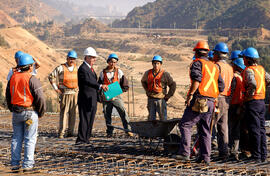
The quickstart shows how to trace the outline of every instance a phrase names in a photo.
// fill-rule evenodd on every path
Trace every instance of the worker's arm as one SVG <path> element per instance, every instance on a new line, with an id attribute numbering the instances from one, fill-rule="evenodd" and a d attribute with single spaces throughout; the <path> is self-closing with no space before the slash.
<path id="1" fill-rule="evenodd" d="M 61 90 L 59 89 L 57 84 L 58 84 L 57 80 L 59 80 L 59 75 L 62 74 L 63 70 L 63 66 L 61 65 L 57 67 L 49 74 L 48 78 L 53 88 L 58 94 L 62 94 Z"/>
<path id="2" fill-rule="evenodd" d="M 33 59 L 35 62 L 35 68 L 38 69 L 41 65 L 40 61 L 36 58 L 33 58 Z"/>
<path id="3" fill-rule="evenodd" d="M 164 73 L 166 77 L 167 84 L 169 88 L 169 90 L 167 94 L 166 94 L 164 98 L 166 102 L 167 101 L 168 101 L 169 98 L 173 96 L 176 90 L 176 83 L 173 79 L 168 72 L 164 72 Z"/>
<path id="4" fill-rule="evenodd" d="M 11 96 L 10 91 L 10 82 L 9 80 L 6 88 L 6 100 L 8 108 L 12 113 L 12 111 Z"/>
<path id="5" fill-rule="evenodd" d="M 187 96 L 187 99 L 185 103 L 187 106 L 190 106 L 190 103 L 192 99 L 194 94 L 198 88 L 200 83 L 200 82 L 193 80 L 192 81 L 189 92 Z"/>
<path id="6" fill-rule="evenodd" d="M 148 71 L 146 71 L 143 76 L 141 80 L 141 83 L 145 91 L 147 92 L 148 86 L 148 82 L 147 84 L 148 80 Z"/>

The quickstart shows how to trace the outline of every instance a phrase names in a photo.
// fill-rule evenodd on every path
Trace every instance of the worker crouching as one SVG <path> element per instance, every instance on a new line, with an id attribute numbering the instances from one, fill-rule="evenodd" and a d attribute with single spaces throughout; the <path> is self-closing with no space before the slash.
<path id="1" fill-rule="evenodd" d="M 194 49 L 196 58 L 192 64 L 190 68 L 190 73 L 191 85 L 187 96 L 186 103 L 186 108 L 184 112 L 183 116 L 179 124 L 182 139 L 181 137 L 180 148 L 178 154 L 174 156 L 174 158 L 186 161 L 190 160 L 190 155 L 191 133 L 192 127 L 198 123 L 199 137 L 199 141 L 200 153 L 197 159 L 197 163 L 203 163 L 210 164 L 211 144 L 211 133 L 210 126 L 212 114 L 214 110 L 214 103 L 220 92 L 224 90 L 224 83 L 219 73 L 218 67 L 212 62 L 208 60 L 207 55 L 209 48 L 207 41 L 199 41 Z"/>

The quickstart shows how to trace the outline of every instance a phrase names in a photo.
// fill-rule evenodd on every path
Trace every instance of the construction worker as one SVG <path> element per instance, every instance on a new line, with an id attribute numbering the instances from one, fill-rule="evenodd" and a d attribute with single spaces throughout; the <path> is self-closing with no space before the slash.
<path id="1" fill-rule="evenodd" d="M 270 75 L 266 72 L 262 66 L 258 64 L 259 55 L 257 49 L 250 47 L 244 51 L 244 62 L 247 68 L 243 72 L 244 97 L 245 107 L 245 114 L 244 118 L 246 119 L 248 125 L 249 137 L 251 149 L 251 161 L 257 162 L 265 162 L 267 159 L 267 144 L 266 140 L 265 119 L 265 101 L 264 103 L 265 95 L 266 85 L 269 85 L 270 81 Z"/>
<path id="2" fill-rule="evenodd" d="M 186 108 L 184 112 L 183 116 L 179 124 L 180 131 L 182 136 L 180 144 L 180 149 L 177 155 L 173 156 L 174 158 L 186 161 L 190 161 L 190 155 L 191 133 L 193 126 L 198 123 L 199 137 L 199 143 L 200 153 L 197 159 L 197 163 L 203 163 L 210 164 L 211 144 L 211 140 L 210 123 L 212 115 L 214 108 L 214 104 L 215 100 L 218 96 L 220 91 L 223 91 L 224 87 L 224 83 L 219 73 L 218 68 L 213 62 L 209 61 L 207 56 L 209 49 L 208 43 L 205 41 L 199 41 L 194 48 L 196 59 L 192 64 L 190 68 L 190 72 L 191 84 L 187 97 L 186 102 Z"/>
<path id="3" fill-rule="evenodd" d="M 218 145 L 219 155 L 218 160 L 227 160 L 229 155 L 228 150 L 228 141 L 229 143 L 228 134 L 228 118 L 229 100 L 231 84 L 231 82 L 233 78 L 233 69 L 230 64 L 227 63 L 226 60 L 228 57 L 229 50 L 226 44 L 222 42 L 221 42 L 217 44 L 213 50 L 214 52 L 214 58 L 213 58 L 217 65 L 222 78 L 225 84 L 225 86 L 224 91 L 220 92 L 220 94 L 218 97 L 218 105 L 219 111 L 216 124 L 217 126 L 217 133 Z"/>
<path id="4" fill-rule="evenodd" d="M 33 68 L 34 61 L 31 55 L 26 54 L 22 54 L 18 59 L 18 71 L 13 74 L 8 82 L 6 89 L 6 99 L 9 110 L 12 112 L 12 118 L 13 132 L 11 144 L 11 164 L 13 172 L 19 172 L 20 166 L 21 154 L 23 141 L 24 143 L 24 158 L 22 166 L 24 173 L 32 170 L 34 163 L 34 158 L 35 146 L 37 139 L 38 122 L 38 118 L 43 117 L 45 110 L 45 101 L 41 84 L 37 78 L 31 74 Z"/>
<path id="5" fill-rule="evenodd" d="M 128 132 L 128 124 L 129 120 L 128 115 L 124 106 L 123 101 L 120 95 L 117 96 L 110 100 L 106 100 L 104 96 L 102 96 L 103 111 L 107 128 L 106 133 L 107 133 L 107 137 L 112 137 L 113 132 L 113 128 L 111 125 L 112 119 L 111 117 L 113 108 L 117 108 L 116 109 L 119 114 L 122 121 L 123 127 L 127 130 L 126 134 L 129 136 L 133 136 L 132 132 Z M 108 85 L 117 81 L 120 85 L 122 89 L 123 93 L 124 92 L 128 91 L 129 87 L 127 78 L 124 75 L 123 71 L 120 69 L 116 67 L 116 65 L 119 59 L 117 55 L 113 53 L 108 56 L 107 63 L 108 63 L 107 67 L 100 72 L 100 76 L 98 82 L 98 83 L 106 85 Z"/>
<path id="6" fill-rule="evenodd" d="M 49 74 L 48 78 L 54 90 L 55 90 L 59 97 L 60 107 L 60 114 L 59 127 L 58 136 L 60 139 L 64 138 L 66 127 L 67 129 L 67 122 L 68 120 L 68 125 L 67 136 L 65 137 L 73 137 L 74 135 L 74 130 L 76 118 L 77 95 L 78 86 L 77 69 L 78 71 L 75 61 L 77 58 L 77 53 L 73 50 L 72 50 L 67 53 L 66 63 L 62 64 L 58 66 Z"/>
<path id="7" fill-rule="evenodd" d="M 15 54 L 14 59 L 15 57 L 16 67 L 10 69 L 7 77 L 7 81 L 9 81 L 14 72 L 17 71 L 18 58 L 23 54 L 25 54 L 21 51 L 17 51 Z M 40 63 L 38 59 L 33 58 L 33 59 L 35 63 L 33 64 L 33 68 L 31 73 L 32 75 L 36 75 L 37 73 L 37 69 L 40 67 Z"/>
<path id="8" fill-rule="evenodd" d="M 240 125 L 243 115 L 243 80 L 241 74 L 243 70 L 244 70 L 246 66 L 244 64 L 243 58 L 238 58 L 238 53 L 239 55 L 240 51 L 233 51 L 231 54 L 231 59 L 235 59 L 232 61 L 232 65 L 234 72 L 234 76 L 232 80 L 231 87 L 231 93 L 230 97 L 231 99 L 229 109 L 228 121 L 229 133 L 229 139 L 230 155 L 230 159 L 237 160 L 239 160 L 239 155 L 238 157 L 239 152 L 240 132 Z"/>
<path id="9" fill-rule="evenodd" d="M 167 120 L 167 101 L 168 101 L 170 97 L 172 97 L 175 92 L 176 88 L 176 84 L 173 80 L 173 79 L 168 72 L 163 69 L 162 68 L 162 57 L 158 55 L 155 55 L 152 60 L 152 64 L 153 68 L 145 72 L 141 80 L 142 85 L 146 92 L 146 94 L 148 98 L 147 108 L 149 113 L 148 120 L 157 120 L 156 115 L 156 113 L 158 113 L 160 120 Z M 168 94 L 167 91 L 167 85 L 169 88 Z"/>

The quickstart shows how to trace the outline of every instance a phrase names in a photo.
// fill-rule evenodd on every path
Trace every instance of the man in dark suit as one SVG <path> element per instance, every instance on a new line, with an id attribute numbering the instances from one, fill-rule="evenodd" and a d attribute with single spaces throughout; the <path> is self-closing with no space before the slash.
<path id="1" fill-rule="evenodd" d="M 104 89 L 102 90 L 107 91 L 108 89 L 107 85 L 103 85 L 98 83 L 97 80 L 97 76 L 93 68 L 93 64 L 95 63 L 97 55 L 95 50 L 91 47 L 87 47 L 84 52 L 84 57 L 85 55 L 84 61 L 81 65 L 78 70 L 78 84 L 79 88 L 78 99 L 79 119 L 80 119 L 78 130 L 78 134 L 77 138 L 76 143 L 77 144 L 89 143 L 89 139 L 91 136 L 92 129 L 95 116 L 97 108 L 98 92 L 99 89 Z"/>

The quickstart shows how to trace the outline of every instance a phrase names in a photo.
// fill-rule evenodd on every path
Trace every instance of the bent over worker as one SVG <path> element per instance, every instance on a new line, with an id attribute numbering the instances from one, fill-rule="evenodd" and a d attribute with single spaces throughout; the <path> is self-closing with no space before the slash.
<path id="1" fill-rule="evenodd" d="M 196 162 L 200 163 L 203 162 L 208 164 L 210 162 L 211 146 L 211 139 L 210 128 L 211 118 L 214 108 L 214 102 L 216 97 L 217 99 L 219 92 L 224 90 L 224 83 L 219 73 L 218 68 L 214 63 L 208 60 L 207 55 L 209 48 L 207 41 L 199 41 L 193 50 L 195 54 L 196 59 L 192 64 L 190 68 L 190 73 L 191 85 L 187 96 L 186 103 L 186 108 L 184 112 L 183 116 L 179 124 L 179 126 L 182 138 L 181 137 L 180 148 L 178 154 L 174 156 L 177 159 L 188 161 L 190 160 L 190 155 L 191 133 L 192 127 L 198 123 L 200 152 L 199 157 Z"/>
<path id="2" fill-rule="evenodd" d="M 258 65 L 258 61 L 259 57 L 258 51 L 254 48 L 250 47 L 245 50 L 243 54 L 244 54 L 244 62 L 247 68 L 243 72 L 244 97 L 246 111 L 244 117 L 246 119 L 248 127 L 251 152 L 252 155 L 251 158 L 254 162 L 265 162 L 267 158 L 267 144 L 266 140 L 265 119 L 265 101 L 264 103 L 265 96 L 266 84 L 269 85 L 270 81 L 270 76 L 264 69 L 261 65 Z"/>
<path id="3" fill-rule="evenodd" d="M 119 82 L 121 88 L 123 92 L 127 92 L 129 88 L 128 81 L 124 74 L 122 70 L 116 67 L 116 65 L 119 59 L 117 55 L 115 53 L 111 53 L 113 54 L 110 54 L 107 60 L 108 66 L 100 72 L 100 76 L 98 82 L 98 83 L 106 85 L 108 85 L 115 82 Z M 107 128 L 106 133 L 107 131 L 107 137 L 111 137 L 113 133 L 113 128 L 111 125 L 112 117 L 111 119 L 112 111 L 113 107 L 115 107 L 121 118 L 124 129 L 126 129 L 127 130 L 126 134 L 129 136 L 133 136 L 131 132 L 128 132 L 128 126 L 129 119 L 122 99 L 120 95 L 119 95 L 110 100 L 105 100 L 107 99 L 103 96 L 102 95 L 103 110 Z"/>
<path id="4" fill-rule="evenodd" d="M 60 115 L 58 137 L 61 138 L 59 139 L 64 138 L 66 127 L 67 129 L 67 122 L 68 120 L 68 124 L 67 137 L 70 137 L 74 136 L 74 130 L 76 118 L 77 95 L 78 82 L 77 73 L 77 69 L 75 61 L 77 58 L 77 53 L 73 50 L 72 50 L 68 52 L 67 56 L 66 63 L 62 64 L 58 66 L 50 73 L 48 78 L 53 88 L 57 93 L 59 97 L 60 105 Z"/>
<path id="5" fill-rule="evenodd" d="M 217 44 L 213 50 L 214 52 L 214 60 L 216 63 L 219 69 L 219 71 L 223 80 L 225 84 L 225 86 L 224 91 L 220 92 L 220 94 L 218 97 L 218 105 L 219 111 L 218 116 L 216 120 L 217 128 L 217 135 L 218 145 L 219 155 L 218 159 L 223 160 L 227 160 L 228 158 L 228 145 L 229 141 L 228 132 L 228 119 L 229 101 L 229 97 L 231 92 L 230 90 L 231 86 L 231 82 L 233 78 L 233 69 L 230 64 L 227 63 L 226 60 L 228 57 L 229 50 L 226 44 L 222 42 L 221 42 Z"/>
<path id="6" fill-rule="evenodd" d="M 142 85 L 146 92 L 146 94 L 148 98 L 147 108 L 149 113 L 148 120 L 156 120 L 156 113 L 158 113 L 160 120 L 166 120 L 167 118 L 167 101 L 168 101 L 170 97 L 172 97 L 175 92 L 176 88 L 176 84 L 173 80 L 173 79 L 168 72 L 163 69 L 162 68 L 162 57 L 158 55 L 155 55 L 152 60 L 152 64 L 153 68 L 145 72 L 141 80 Z M 167 87 L 169 87 L 169 91 L 167 93 Z"/>
<path id="7" fill-rule="evenodd" d="M 24 172 L 31 171 L 33 167 L 34 163 L 34 155 L 37 138 L 38 122 L 38 118 L 43 116 L 45 111 L 45 101 L 41 84 L 37 78 L 31 74 L 32 70 L 32 66 L 34 62 L 33 57 L 27 54 L 24 54 L 19 57 L 18 63 L 18 67 L 19 71 L 15 72 L 8 83 L 6 89 L 6 96 L 7 104 L 9 109 L 12 113 L 12 118 L 13 132 L 11 144 L 11 164 L 13 172 L 19 171 L 20 167 L 22 145 L 24 141 L 24 158 L 22 166 Z"/>

